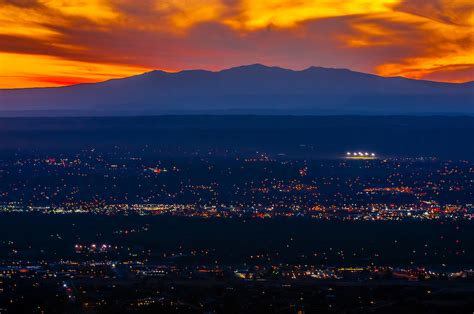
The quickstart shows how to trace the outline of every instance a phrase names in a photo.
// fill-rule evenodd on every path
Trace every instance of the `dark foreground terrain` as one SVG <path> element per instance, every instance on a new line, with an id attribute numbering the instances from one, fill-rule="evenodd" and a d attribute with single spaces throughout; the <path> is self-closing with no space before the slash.
<path id="1" fill-rule="evenodd" d="M 216 155 L 237 154 L 259 151 L 276 154 L 281 153 L 294 157 L 314 158 L 331 157 L 339 157 L 349 150 L 366 150 L 375 151 L 385 157 L 436 157 L 444 159 L 474 159 L 474 146 L 470 145 L 474 131 L 474 117 L 447 117 L 439 116 L 425 117 L 403 116 L 329 116 L 325 117 L 309 116 L 160 116 L 154 117 L 76 118 L 0 118 L 0 151 L 20 150 L 26 152 L 77 151 L 83 149 L 111 149 L 117 147 L 140 151 L 147 147 L 163 155 L 181 156 L 188 154 L 208 154 L 210 150 Z"/>
<path id="2" fill-rule="evenodd" d="M 171 312 L 194 313 L 212 312 L 221 313 L 303 312 L 354 313 L 399 313 L 403 311 L 422 313 L 467 313 L 473 309 L 474 283 L 472 268 L 474 261 L 474 227 L 472 222 L 429 221 L 423 222 L 342 222 L 292 218 L 263 220 L 211 219 L 153 216 L 47 215 L 22 214 L 3 214 L 0 219 L 1 245 L 1 267 L 0 306 L 7 313 L 65 313 L 75 312 L 98 313 L 166 313 Z"/>
<path id="3" fill-rule="evenodd" d="M 79 118 L 0 118 L 0 313 L 399 313 L 472 313 L 474 309 L 474 193 L 474 117 L 407 117 L 181 116 L 155 117 Z"/>

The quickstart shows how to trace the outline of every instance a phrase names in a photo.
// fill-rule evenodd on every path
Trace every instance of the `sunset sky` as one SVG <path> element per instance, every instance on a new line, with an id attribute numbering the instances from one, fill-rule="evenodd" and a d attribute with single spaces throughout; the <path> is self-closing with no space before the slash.
<path id="1" fill-rule="evenodd" d="M 86 82 L 93 82 L 132 75 L 155 69 L 174 71 L 186 69 L 203 69 L 216 70 L 244 64 L 260 63 L 295 69 L 303 69 L 313 65 L 327 67 L 345 68 L 387 76 L 402 76 L 419 79 L 458 82 L 474 80 L 474 1 L 469 0 L 205 0 L 0 0 L 0 88 L 11 88 L 67 85 Z"/>

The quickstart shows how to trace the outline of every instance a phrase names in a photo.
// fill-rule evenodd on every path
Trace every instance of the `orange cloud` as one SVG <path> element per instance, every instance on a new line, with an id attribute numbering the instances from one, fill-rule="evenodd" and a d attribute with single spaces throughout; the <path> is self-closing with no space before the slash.
<path id="1" fill-rule="evenodd" d="M 119 12 L 115 11 L 111 3 L 105 0 L 39 0 L 38 2 L 48 8 L 53 12 L 57 11 L 57 13 L 66 16 L 73 16 L 82 17 L 86 19 L 89 19 L 100 24 L 109 22 L 118 18 L 119 16 Z"/>
<path id="2" fill-rule="evenodd" d="M 359 0 L 345 1 L 323 0 L 318 1 L 308 0 L 301 0 L 297 1 L 289 0 L 261 0 L 257 1 L 251 0 L 242 0 L 237 6 L 238 14 L 223 21 L 234 27 L 250 30 L 268 27 L 270 25 L 278 27 L 292 27 L 302 22 L 309 20 L 332 17 L 348 16 L 359 14 L 371 14 L 391 11 L 391 6 L 399 2 L 399 0 Z"/>
<path id="3" fill-rule="evenodd" d="M 302 68 L 312 65 L 347 68 L 389 76 L 397 76 L 444 81 L 461 81 L 474 80 L 472 68 L 474 61 L 474 2 L 466 0 L 328 0 L 143 0 L 0 0 L 0 88 L 67 85 L 82 82 L 92 82 L 134 74 L 157 68 L 176 70 L 194 68 L 219 69 L 242 64 L 259 62 L 286 67 Z"/>
<path id="4" fill-rule="evenodd" d="M 177 30 L 183 30 L 200 23 L 218 20 L 221 19 L 227 8 L 225 4 L 219 0 L 209 0 L 205 2 L 198 0 L 186 0 L 188 1 L 176 0 L 161 1 L 157 0 L 155 6 L 155 10 L 162 16 L 167 16 L 166 21 L 171 24 L 170 31 Z"/>
<path id="5" fill-rule="evenodd" d="M 0 53 L 0 82 L 2 82 L 2 88 L 37 87 L 47 87 L 67 85 L 82 83 L 88 83 L 107 80 L 107 79 L 124 77 L 142 73 L 147 70 L 146 68 L 134 67 L 119 65 L 112 65 L 75 61 L 71 61 L 49 56 L 24 54 Z"/>

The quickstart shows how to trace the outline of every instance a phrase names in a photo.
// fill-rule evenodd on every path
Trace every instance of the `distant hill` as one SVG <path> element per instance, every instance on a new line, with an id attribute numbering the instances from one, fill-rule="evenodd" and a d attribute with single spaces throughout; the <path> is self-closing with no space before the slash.
<path id="1" fill-rule="evenodd" d="M 255 64 L 215 72 L 200 70 L 192 70 L 173 73 L 154 71 L 131 77 L 92 84 L 82 84 L 64 87 L 0 90 L 0 116 L 108 115 L 189 114 L 366 114 L 372 115 L 387 114 L 474 114 L 474 82 L 459 84 L 414 80 L 398 77 L 384 77 L 341 69 L 314 67 L 299 71 Z"/>

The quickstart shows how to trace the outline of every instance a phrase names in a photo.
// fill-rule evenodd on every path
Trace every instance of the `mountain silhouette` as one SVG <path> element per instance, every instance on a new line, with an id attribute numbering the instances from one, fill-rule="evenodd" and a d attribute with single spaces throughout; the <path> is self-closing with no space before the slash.
<path id="1" fill-rule="evenodd" d="M 130 77 L 91 84 L 84 84 L 62 87 L 0 90 L 0 115 L 6 116 L 11 115 L 99 115 L 180 114 L 304 114 L 474 114 L 474 82 L 456 84 L 417 80 L 398 77 L 384 77 L 342 69 L 312 67 L 299 71 L 255 64 L 231 68 L 216 72 L 201 70 L 187 70 L 175 73 L 153 71 Z"/>

